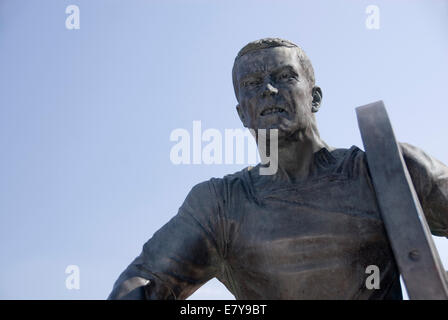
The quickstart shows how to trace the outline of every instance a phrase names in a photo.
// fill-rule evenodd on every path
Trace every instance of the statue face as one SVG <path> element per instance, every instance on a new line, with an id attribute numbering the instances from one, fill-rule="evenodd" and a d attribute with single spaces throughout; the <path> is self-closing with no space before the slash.
<path id="1" fill-rule="evenodd" d="M 241 119 L 246 127 L 254 129 L 279 129 L 279 137 L 288 136 L 299 130 L 305 130 L 309 125 L 313 117 L 312 113 L 313 89 L 307 78 L 294 48 L 284 47 L 269 48 L 257 50 L 246 54 L 239 58 L 235 67 L 237 83 L 239 87 L 238 97 L 239 103 L 237 109 Z"/>

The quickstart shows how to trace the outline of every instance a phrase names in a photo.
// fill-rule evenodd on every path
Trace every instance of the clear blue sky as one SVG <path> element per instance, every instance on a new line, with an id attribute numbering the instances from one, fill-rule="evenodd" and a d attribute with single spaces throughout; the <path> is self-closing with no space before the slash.
<path id="1" fill-rule="evenodd" d="M 448 165 L 447 87 L 448 79 L 448 1 L 356 1 L 352 0 L 302 1 L 176 1 L 50 0 L 34 1 L 0 0 L 0 299 L 103 299 L 108 295 L 118 275 L 140 251 L 144 242 L 174 215 L 192 186 L 211 177 L 218 177 L 242 169 L 243 165 L 173 165 L 168 157 L 174 143 L 169 140 L 171 131 L 178 128 L 192 129 L 192 120 L 202 120 L 202 128 L 240 128 L 231 79 L 232 62 L 239 49 L 249 41 L 270 36 L 286 38 L 302 46 L 314 65 L 317 83 L 323 90 L 323 104 L 317 118 L 322 138 L 335 147 L 362 146 L 354 110 L 357 106 L 381 99 L 385 102 L 398 139 L 420 147 Z M 211 281 L 191 298 L 233 298 L 218 281 Z M 80 266 L 80 290 L 68 290 L 65 286 L 65 267 L 72 264 Z M 366 7 L 372 3 L 380 8 L 380 30 L 370 30 L 365 27 Z M 72 4 L 80 7 L 80 30 L 67 30 L 65 8 Z M 446 269 L 448 269 L 448 240 L 439 238 L 436 242 Z"/>

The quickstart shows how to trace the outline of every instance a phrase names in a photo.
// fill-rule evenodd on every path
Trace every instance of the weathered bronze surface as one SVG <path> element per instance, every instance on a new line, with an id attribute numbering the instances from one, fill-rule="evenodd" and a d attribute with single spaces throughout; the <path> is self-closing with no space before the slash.
<path id="1" fill-rule="evenodd" d="M 291 42 L 279 39 L 263 39 L 246 45 L 238 54 L 233 67 L 233 81 L 238 104 L 236 108 L 244 126 L 251 129 L 278 129 L 278 171 L 272 175 L 260 175 L 261 164 L 218 179 L 214 178 L 196 185 L 190 192 L 176 215 L 149 239 L 141 253 L 118 278 L 109 299 L 185 299 L 206 282 L 214 277 L 220 280 L 237 299 L 402 299 L 398 270 L 381 217 L 364 151 L 354 146 L 348 149 L 338 149 L 329 146 L 320 138 L 314 114 L 320 109 L 323 91 L 316 85 L 311 64 L 303 51 Z M 419 149 L 407 144 L 399 144 L 432 233 L 441 236 L 448 236 L 448 168 Z M 381 280 L 379 289 L 369 289 L 366 285 L 366 267 L 376 265 L 380 271 Z"/>
<path id="2" fill-rule="evenodd" d="M 367 157 L 369 170 L 371 174 L 382 216 L 393 251 L 401 274 L 406 285 L 407 293 L 411 299 L 448 299 L 448 291 L 446 275 L 434 244 L 419 201 L 391 125 L 384 105 L 382 101 L 356 108 L 358 121 Z"/>

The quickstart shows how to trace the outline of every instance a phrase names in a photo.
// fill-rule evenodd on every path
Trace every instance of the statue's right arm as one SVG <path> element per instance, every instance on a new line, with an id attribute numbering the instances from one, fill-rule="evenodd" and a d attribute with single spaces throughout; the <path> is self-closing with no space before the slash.
<path id="1" fill-rule="evenodd" d="M 185 299 L 206 282 L 220 273 L 222 264 L 222 258 L 220 252 L 223 245 L 222 228 L 222 220 L 219 214 L 220 210 L 216 200 L 216 195 L 210 181 L 206 181 L 197 185 L 192 189 L 179 210 L 178 214 L 174 217 L 153 235 L 144 245 L 141 254 L 124 270 L 115 283 L 108 299 Z"/>
<path id="2" fill-rule="evenodd" d="M 140 277 L 131 277 L 121 282 L 116 286 L 115 286 L 113 290 L 107 299 L 111 299 L 115 300 L 117 299 L 130 300 L 143 300 L 147 299 L 146 294 L 145 286 L 150 283 L 150 280 Z"/>

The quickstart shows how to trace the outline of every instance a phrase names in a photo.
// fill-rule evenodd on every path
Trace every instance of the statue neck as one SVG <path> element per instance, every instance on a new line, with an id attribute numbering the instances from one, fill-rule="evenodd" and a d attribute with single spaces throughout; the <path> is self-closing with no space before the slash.
<path id="1" fill-rule="evenodd" d="M 278 167 L 276 180 L 282 180 L 290 182 L 301 181 L 306 180 L 309 176 L 313 168 L 314 154 L 323 148 L 327 148 L 330 152 L 332 150 L 320 137 L 316 125 L 313 124 L 305 130 L 296 132 L 292 135 L 288 137 L 279 139 L 278 144 Z M 275 151 L 271 156 L 276 156 Z"/>

